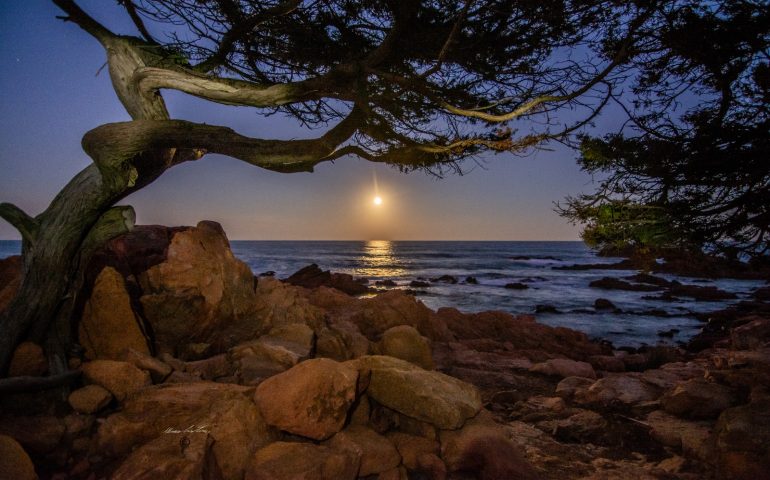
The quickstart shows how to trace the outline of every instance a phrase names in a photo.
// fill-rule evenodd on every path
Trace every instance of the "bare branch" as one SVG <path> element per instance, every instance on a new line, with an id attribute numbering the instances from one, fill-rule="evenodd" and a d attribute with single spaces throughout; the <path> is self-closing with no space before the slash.
<path id="1" fill-rule="evenodd" d="M 10 203 L 0 203 L 0 218 L 2 218 L 16 228 L 20 233 L 23 239 L 31 243 L 35 241 L 39 227 L 36 221 L 18 207 Z"/>
<path id="2" fill-rule="evenodd" d="M 117 36 L 91 17 L 84 11 L 72 0 L 54 0 L 52 1 L 68 15 L 64 17 L 56 17 L 67 21 L 71 21 L 75 23 L 88 33 L 97 39 L 101 43 L 105 45 L 108 40 Z"/>

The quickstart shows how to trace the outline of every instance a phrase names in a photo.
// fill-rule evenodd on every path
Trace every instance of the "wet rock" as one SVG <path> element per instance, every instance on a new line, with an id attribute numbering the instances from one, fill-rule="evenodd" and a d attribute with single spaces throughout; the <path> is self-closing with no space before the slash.
<path id="1" fill-rule="evenodd" d="M 56 417 L 48 415 L 33 416 L 7 415 L 0 417 L 0 434 L 9 436 L 23 446 L 26 451 L 32 454 L 46 454 L 51 452 L 60 445 L 66 429 L 62 420 Z"/>
<path id="2" fill-rule="evenodd" d="M 715 383 L 707 382 L 701 379 L 693 379 L 679 384 L 673 389 L 661 397 L 660 402 L 666 412 L 685 418 L 716 418 L 721 412 L 734 405 L 737 401 L 735 393 L 728 387 Z"/>
<path id="3" fill-rule="evenodd" d="M 327 271 L 321 270 L 317 264 L 311 264 L 299 270 L 286 279 L 286 282 L 293 285 L 311 289 L 323 286 L 334 288 L 350 295 L 357 295 L 368 292 L 368 288 L 359 281 L 354 280 L 352 276 L 348 274 L 334 273 Z"/>
<path id="4" fill-rule="evenodd" d="M 560 358 L 555 359 L 550 359 L 544 362 L 533 365 L 530 369 L 531 372 L 540 373 L 546 375 L 565 377 L 582 377 L 596 379 L 596 374 L 590 363 Z"/>
<path id="5" fill-rule="evenodd" d="M 186 480 L 219 480 L 223 478 L 213 452 L 213 438 L 205 433 L 192 433 L 184 435 L 163 435 L 134 450 L 121 464 L 111 476 L 111 480 L 132 480 L 160 478 Z"/>
<path id="6" fill-rule="evenodd" d="M 733 348 L 745 350 L 746 349 L 757 349 L 770 342 L 770 318 L 760 317 L 746 317 L 746 323 L 735 328 L 730 333 L 730 338 Z"/>
<path id="7" fill-rule="evenodd" d="M 594 303 L 594 308 L 597 310 L 615 310 L 618 308 L 610 300 L 603 298 L 597 298 Z"/>
<path id="8" fill-rule="evenodd" d="M 214 222 L 202 221 L 194 228 L 176 232 L 170 240 L 165 261 L 149 268 L 138 277 L 144 295 L 140 298 L 146 318 L 150 322 L 159 350 L 174 352 L 178 346 L 193 343 L 206 343 L 214 345 L 214 354 L 236 344 L 241 339 L 254 337 L 255 332 L 261 328 L 260 322 L 256 321 L 255 304 L 254 278 L 249 266 L 234 257 L 226 237 L 220 226 Z"/>
<path id="9" fill-rule="evenodd" d="M 762 287 L 755 290 L 752 295 L 756 300 L 763 301 L 765 302 L 770 301 L 770 286 L 766 287 Z"/>
<path id="10" fill-rule="evenodd" d="M 414 280 L 409 283 L 409 287 L 416 288 L 425 288 L 430 287 L 430 283 L 423 281 L 418 280 Z"/>
<path id="11" fill-rule="evenodd" d="M 395 358 L 383 356 L 366 356 L 349 363 L 360 370 L 372 371 L 367 394 L 378 403 L 405 415 L 431 424 L 443 429 L 456 429 L 463 425 L 467 419 L 474 416 L 481 408 L 481 399 L 477 390 L 471 385 L 439 372 L 424 370 L 410 363 Z"/>
<path id="12" fill-rule="evenodd" d="M 382 473 L 397 467 L 401 462 L 401 456 L 391 441 L 387 438 L 366 427 L 353 425 L 338 433 L 326 442 L 328 446 L 336 450 L 353 450 L 360 458 L 360 468 L 357 476 L 361 477 Z"/>
<path id="13" fill-rule="evenodd" d="M 78 325 L 78 334 L 79 342 L 85 349 L 85 356 L 90 359 L 106 359 L 117 360 L 121 358 L 127 349 L 132 349 L 149 356 L 150 351 L 141 322 L 134 312 L 123 276 L 115 269 L 108 266 L 99 273 L 95 281 L 91 294 L 84 307 L 81 319 Z"/>
<path id="14" fill-rule="evenodd" d="M 428 370 L 432 370 L 434 366 L 430 344 L 428 340 L 424 337 L 413 327 L 409 325 L 400 325 L 389 329 L 383 333 L 382 339 L 379 343 L 379 350 L 381 354 L 405 360 Z"/>
<path id="15" fill-rule="evenodd" d="M 430 281 L 434 283 L 441 283 L 456 284 L 458 283 L 458 279 L 450 275 L 442 275 L 442 276 L 435 278 L 431 278 Z"/>
<path id="16" fill-rule="evenodd" d="M 235 385 L 207 382 L 165 384 L 147 388 L 126 400 L 121 411 L 108 417 L 100 427 L 96 437 L 96 448 L 104 455 L 115 457 L 124 455 L 137 446 L 161 436 L 175 437 L 179 442 L 183 435 L 200 435 L 208 432 L 214 440 L 213 452 L 224 478 L 241 478 L 252 451 L 274 440 L 275 435 L 265 422 L 251 398 L 254 389 Z"/>
<path id="17" fill-rule="evenodd" d="M 764 478 L 770 470 L 770 397 L 763 397 L 748 404 L 726 410 L 721 414 L 714 429 L 718 462 L 718 470 L 723 478 L 754 480 Z"/>
<path id="18" fill-rule="evenodd" d="M 16 480 L 38 480 L 33 463 L 20 444 L 12 438 L 6 435 L 0 435 L 0 470 L 5 478 Z"/>
<path id="19" fill-rule="evenodd" d="M 107 406 L 111 401 L 113 397 L 109 391 L 98 385 L 86 385 L 86 386 L 72 392 L 68 397 L 68 401 L 74 410 L 80 413 L 89 414 L 95 413 Z"/>
<path id="20" fill-rule="evenodd" d="M 558 310 L 555 306 L 549 305 L 539 304 L 535 306 L 535 313 L 539 314 L 548 313 L 557 314 L 562 313 L 562 312 Z"/>
<path id="21" fill-rule="evenodd" d="M 517 290 L 524 290 L 530 288 L 527 284 L 519 282 L 512 282 L 514 283 L 509 283 L 505 284 L 504 288 L 508 289 Z"/>
<path id="22" fill-rule="evenodd" d="M 284 372 L 269 378 L 257 387 L 255 400 L 267 423 L 288 432 L 317 440 L 328 438 L 342 429 L 349 409 L 355 398 L 358 372 L 351 366 L 328 359 L 318 358 L 303 362 Z"/>
<path id="23" fill-rule="evenodd" d="M 23 342 L 16 347 L 12 357 L 8 372 L 8 377 L 25 376 L 43 376 L 48 370 L 48 363 L 43 350 L 40 346 L 32 342 Z"/>
<path id="24" fill-rule="evenodd" d="M 259 450 L 253 455 L 245 475 L 245 480 L 264 480 L 287 479 L 318 480 L 352 480 L 356 478 L 360 462 L 360 457 L 350 450 L 336 450 L 327 446 L 306 443 L 284 442 L 275 442 Z"/>
<path id="25" fill-rule="evenodd" d="M 162 383 L 164 379 L 168 377 L 173 370 L 171 366 L 162 361 L 142 352 L 130 348 L 125 351 L 120 359 L 132 364 L 137 367 L 150 373 L 153 383 Z"/>
<path id="26" fill-rule="evenodd" d="M 664 338 L 672 338 L 677 334 L 681 331 L 680 330 L 675 328 L 671 329 L 657 332 L 657 336 Z"/>
<path id="27" fill-rule="evenodd" d="M 661 287 L 647 284 L 633 284 L 616 278 L 608 277 L 603 277 L 602 279 L 593 281 L 589 283 L 590 287 L 613 290 L 619 290 L 643 292 L 656 291 L 661 289 Z"/>
<path id="28" fill-rule="evenodd" d="M 139 369 L 133 365 L 127 362 L 108 360 L 97 360 L 84 363 L 81 367 L 84 378 L 87 382 L 96 384 L 102 386 L 115 396 L 116 399 L 121 402 L 130 394 L 151 384 L 151 378 L 148 372 Z"/>
<path id="29" fill-rule="evenodd" d="M 375 285 L 380 286 L 389 287 L 393 287 L 397 286 L 396 282 L 393 282 L 395 281 L 388 279 L 384 279 L 386 280 L 381 280 L 375 281 Z"/>
<path id="30" fill-rule="evenodd" d="M 465 283 L 475 285 L 479 283 L 476 277 L 471 276 L 467 276 L 465 280 Z"/>

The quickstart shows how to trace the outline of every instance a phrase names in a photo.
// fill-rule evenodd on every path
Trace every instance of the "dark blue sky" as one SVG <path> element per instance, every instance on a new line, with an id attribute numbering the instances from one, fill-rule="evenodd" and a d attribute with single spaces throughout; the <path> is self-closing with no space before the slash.
<path id="1" fill-rule="evenodd" d="M 591 179 L 579 171 L 572 151 L 556 147 L 522 159 L 508 154 L 490 155 L 480 167 L 467 163 L 468 174 L 439 180 L 422 173 L 402 174 L 393 169 L 352 158 L 318 166 L 315 173 L 276 174 L 221 156 L 211 156 L 173 168 L 151 185 L 123 202 L 135 206 L 139 222 L 189 226 L 204 218 L 221 222 L 231 239 L 344 239 L 449 240 L 453 239 L 506 240 L 577 240 L 579 231 L 553 212 L 553 203 L 566 195 L 591 190 Z M 46 0 L 0 1 L 0 168 L 0 201 L 11 201 L 32 215 L 40 213 L 64 184 L 90 161 L 80 148 L 81 135 L 100 124 L 130 119 L 113 93 L 106 70 L 96 75 L 106 60 L 102 46 L 75 25 L 55 19 L 59 9 Z M 302 130 L 290 120 L 276 116 L 263 119 L 255 109 L 215 105 L 168 90 L 163 93 L 173 117 L 229 126 L 241 133 L 262 138 L 296 138 L 320 133 Z M 134 33 L 122 10 L 109 0 L 82 0 L 78 4 L 115 32 Z M 0 239 L 20 238 L 12 227 L 0 219 Z M 373 207 L 374 175 L 385 204 Z M 600 120 L 606 129 L 615 121 L 610 115 Z"/>

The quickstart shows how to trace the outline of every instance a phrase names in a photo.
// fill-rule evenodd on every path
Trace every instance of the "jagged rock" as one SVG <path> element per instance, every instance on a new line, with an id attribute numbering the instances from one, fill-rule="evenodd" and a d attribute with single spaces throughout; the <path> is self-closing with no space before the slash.
<path id="1" fill-rule="evenodd" d="M 612 355 L 596 355 L 589 357 L 589 361 L 594 367 L 596 369 L 608 372 L 621 372 L 625 371 L 625 364 L 622 358 Z"/>
<path id="2" fill-rule="evenodd" d="M 68 397 L 68 401 L 74 410 L 80 413 L 89 414 L 97 412 L 107 406 L 113 398 L 112 394 L 104 388 L 98 385 L 86 385 L 86 386 L 72 392 Z"/>
<path id="3" fill-rule="evenodd" d="M 713 459 L 713 443 L 711 439 L 711 423 L 699 421 L 690 421 L 681 419 L 662 411 L 652 411 L 644 421 L 651 427 L 650 435 L 663 444 L 680 450 L 688 456 L 699 460 L 708 462 Z"/>
<path id="4" fill-rule="evenodd" d="M 568 377 L 582 377 L 596 379 L 596 374 L 593 368 L 589 363 L 560 358 L 555 359 L 550 359 L 544 362 L 533 365 L 530 369 L 530 371 L 547 375 L 558 376 L 565 378 Z"/>
<path id="5" fill-rule="evenodd" d="M 167 384 L 149 387 L 131 397 L 124 403 L 121 411 L 108 417 L 99 429 L 96 438 L 97 448 L 102 454 L 115 457 L 124 455 L 137 446 L 163 435 L 175 436 L 179 439 L 178 435 L 209 433 L 215 441 L 213 451 L 224 478 L 241 478 L 250 456 L 254 450 L 274 440 L 275 434 L 266 424 L 252 399 L 254 389 L 236 385 L 206 382 Z"/>
<path id="6" fill-rule="evenodd" d="M 355 399 L 358 372 L 351 366 L 328 359 L 318 358 L 303 362 L 280 374 L 273 376 L 259 384 L 256 391 L 255 400 L 267 423 L 285 431 L 317 440 L 328 438 L 342 429 L 349 409 Z"/>
<path id="7" fill-rule="evenodd" d="M 734 405 L 737 400 L 735 393 L 728 387 L 715 383 L 707 382 L 701 379 L 694 379 L 679 384 L 660 398 L 660 402 L 665 411 L 681 417 L 692 418 L 716 418 L 721 412 Z"/>
<path id="8" fill-rule="evenodd" d="M 718 462 L 718 470 L 723 478 L 755 480 L 765 477 L 770 470 L 770 398 L 762 397 L 748 404 L 728 409 L 721 414 L 714 429 Z"/>
<path id="9" fill-rule="evenodd" d="M 391 441 L 387 438 L 364 426 L 351 425 L 351 426 L 333 436 L 325 444 L 336 450 L 353 450 L 360 458 L 360 465 L 358 476 L 362 477 L 382 473 L 397 467 L 401 462 L 401 456 Z"/>
<path id="10" fill-rule="evenodd" d="M 770 342 L 770 318 L 758 317 L 748 317 L 746 323 L 731 330 L 730 336 L 732 347 L 738 349 L 756 349 L 761 347 L 765 344 Z"/>
<path id="11" fill-rule="evenodd" d="M 455 429 L 461 427 L 467 419 L 473 417 L 481 408 L 481 399 L 478 391 L 471 385 L 439 372 L 424 370 L 412 364 L 396 358 L 384 356 L 367 356 L 348 362 L 360 371 L 365 370 L 372 371 L 367 394 L 378 403 L 403 414 L 436 426 L 443 429 Z"/>
<path id="12" fill-rule="evenodd" d="M 350 295 L 357 295 L 368 292 L 368 288 L 359 281 L 356 281 L 350 274 L 333 273 L 321 270 L 317 264 L 311 264 L 299 270 L 286 279 L 286 282 L 292 285 L 307 288 L 317 288 L 322 286 L 334 288 Z"/>
<path id="13" fill-rule="evenodd" d="M 402 462 L 407 469 L 416 471 L 419 467 L 419 459 L 421 455 L 431 454 L 438 455 L 440 450 L 438 441 L 420 436 L 412 435 L 400 432 L 391 432 L 386 435 L 389 440 L 394 444 L 402 458 Z"/>
<path id="14" fill-rule="evenodd" d="M 121 360 L 128 362 L 141 369 L 147 371 L 150 375 L 154 383 L 160 383 L 171 374 L 173 370 L 171 366 L 166 363 L 147 354 L 136 350 L 132 348 L 130 348 L 123 353 Z"/>
<path id="15" fill-rule="evenodd" d="M 12 357 L 8 372 L 8 377 L 23 376 L 42 376 L 48 371 L 48 363 L 43 350 L 40 346 L 32 342 L 23 342 L 16 347 Z"/>
<path id="16" fill-rule="evenodd" d="M 228 356 L 235 366 L 243 383 L 248 384 L 257 384 L 263 379 L 290 368 L 308 357 L 313 349 L 314 333 L 306 324 L 288 324 L 275 327 L 269 333 L 253 341 L 238 345 L 228 352 Z"/>
<path id="17" fill-rule="evenodd" d="M 476 277 L 471 276 L 467 276 L 465 280 L 465 283 L 469 284 L 476 285 L 479 283 Z"/>
<path id="18" fill-rule="evenodd" d="M 517 290 L 524 290 L 530 288 L 527 284 L 519 282 L 516 282 L 512 283 L 508 283 L 504 285 L 504 288 L 508 289 Z"/>
<path id="19" fill-rule="evenodd" d="M 608 422 L 600 414 L 590 410 L 585 410 L 581 410 L 573 414 L 566 418 L 558 420 L 553 423 L 553 436 L 561 441 L 576 441 L 585 442 L 598 438 L 607 431 Z"/>
<path id="20" fill-rule="evenodd" d="M 187 372 L 197 376 L 204 380 L 215 380 L 233 376 L 235 372 L 235 368 L 227 354 L 219 354 L 206 359 L 190 362 L 186 362 L 183 369 Z"/>
<path id="21" fill-rule="evenodd" d="M 38 478 L 32 461 L 19 443 L 8 435 L 0 435 L 0 472 L 4 478 L 16 480 L 37 480 Z"/>
<path id="22" fill-rule="evenodd" d="M 343 361 L 362 356 L 368 354 L 370 350 L 370 342 L 360 331 L 356 325 L 348 321 L 340 320 L 330 322 L 328 328 L 324 328 L 319 332 L 316 344 L 316 356 L 329 358 L 339 361 Z"/>
<path id="23" fill-rule="evenodd" d="M 393 287 L 397 286 L 396 282 L 390 279 L 386 279 L 382 280 L 375 281 L 375 286 Z"/>
<path id="24" fill-rule="evenodd" d="M 205 433 L 191 433 L 186 435 L 178 434 L 163 435 L 141 446 L 135 450 L 126 458 L 112 475 L 111 480 L 141 480 L 164 479 L 193 480 L 222 480 L 223 477 L 212 450 L 213 441 L 212 437 Z"/>
<path id="25" fill-rule="evenodd" d="M 320 327 L 323 323 L 323 310 L 311 304 L 306 294 L 299 288 L 282 282 L 274 278 L 266 277 L 259 279 L 256 289 L 256 297 L 255 314 L 263 326 L 263 331 L 267 331 L 272 327 L 296 323 L 305 324 L 313 328 Z M 355 301 L 343 293 L 330 294 L 330 289 L 320 288 L 324 294 L 345 297 L 346 301 Z"/>
<path id="26" fill-rule="evenodd" d="M 62 420 L 56 417 L 48 415 L 33 416 L 11 415 L 6 414 L 0 418 L 0 434 L 11 437 L 24 447 L 24 449 L 32 454 L 45 454 L 50 452 L 60 445 L 62 439 L 66 429 Z"/>
<path id="27" fill-rule="evenodd" d="M 84 378 L 87 382 L 96 384 L 102 386 L 115 396 L 116 399 L 121 402 L 130 394 L 138 390 L 151 384 L 151 378 L 148 372 L 139 369 L 133 365 L 127 362 L 108 360 L 97 360 L 84 363 L 81 367 Z"/>
<path id="28" fill-rule="evenodd" d="M 454 431 L 442 431 L 441 436 L 441 451 L 443 459 L 449 472 L 474 472 L 480 480 L 506 479 L 519 479 L 526 480 L 539 478 L 534 469 L 525 459 L 519 448 L 508 437 L 506 430 L 501 426 L 487 419 L 478 419 L 465 425 L 462 429 Z"/>
<path id="29" fill-rule="evenodd" d="M 140 299 L 146 316 L 152 327 L 159 350 L 174 352 L 178 346 L 192 343 L 208 343 L 214 345 L 214 354 L 234 345 L 241 339 L 252 338 L 262 327 L 255 314 L 254 276 L 248 266 L 233 256 L 229 243 L 219 224 L 202 220 L 196 227 L 176 232 L 170 240 L 165 261 L 152 266 L 138 276 L 144 294 Z"/>
<path id="30" fill-rule="evenodd" d="M 436 283 L 440 283 L 457 284 L 458 282 L 457 278 L 454 277 L 450 275 L 442 275 L 442 276 L 430 279 L 430 282 Z"/>
<path id="31" fill-rule="evenodd" d="M 327 446 L 306 443 L 284 442 L 275 442 L 259 450 L 253 455 L 245 476 L 245 480 L 267 480 L 286 479 L 319 480 L 351 480 L 356 479 L 361 457 L 351 450 L 336 450 Z"/>
<path id="32" fill-rule="evenodd" d="M 415 328 L 409 325 L 400 325 L 389 329 L 383 333 L 382 339 L 379 343 L 379 349 L 381 354 L 405 360 L 428 370 L 432 370 L 434 366 L 430 344 L 427 338 L 423 337 Z"/>
<path id="33" fill-rule="evenodd" d="M 122 358 L 126 350 L 132 349 L 149 356 L 150 350 L 139 319 L 134 313 L 124 279 L 118 271 L 109 266 L 100 271 L 96 279 L 91 294 L 84 307 L 81 319 L 78 325 L 78 332 L 79 342 L 85 349 L 85 356 L 90 359 L 107 359 L 116 360 Z"/>

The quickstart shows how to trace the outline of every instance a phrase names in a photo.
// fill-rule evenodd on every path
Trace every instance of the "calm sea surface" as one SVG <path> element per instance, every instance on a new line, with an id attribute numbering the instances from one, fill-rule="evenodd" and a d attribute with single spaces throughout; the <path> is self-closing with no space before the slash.
<path id="1" fill-rule="evenodd" d="M 551 325 L 565 326 L 583 331 L 592 337 L 610 340 L 617 346 L 685 341 L 700 330 L 701 323 L 694 318 L 693 313 L 715 310 L 726 306 L 731 302 L 698 302 L 692 301 L 666 302 L 642 299 L 650 292 L 630 292 L 589 288 L 588 283 L 601 277 L 630 275 L 635 272 L 606 270 L 572 271 L 554 270 L 553 267 L 582 263 L 613 263 L 619 259 L 597 257 L 581 242 L 482 242 L 340 241 L 232 241 L 232 248 L 236 256 L 248 264 L 255 274 L 273 270 L 280 279 L 313 262 L 322 268 L 370 279 L 372 287 L 376 280 L 392 279 L 401 288 L 407 288 L 410 281 L 452 275 L 461 282 L 453 285 L 438 283 L 420 290 L 418 298 L 430 308 L 449 306 L 465 311 L 502 310 L 514 313 L 533 313 L 537 305 L 551 305 L 563 313 L 537 314 L 538 321 Z M 761 282 L 729 280 L 697 281 L 699 285 L 713 285 L 747 298 L 752 289 L 760 286 Z M 593 312 L 593 302 L 600 297 L 609 299 L 626 314 Z M 0 258 L 19 253 L 19 241 L 0 241 Z M 504 284 L 521 281 L 530 287 L 525 290 L 504 289 Z M 680 330 L 672 339 L 662 339 L 656 333 L 672 329 Z M 654 309 L 663 310 L 672 316 L 663 318 L 643 313 Z M 696 280 L 661 274 L 665 278 L 691 283 Z M 477 278 L 478 285 L 463 282 L 468 275 Z"/>

